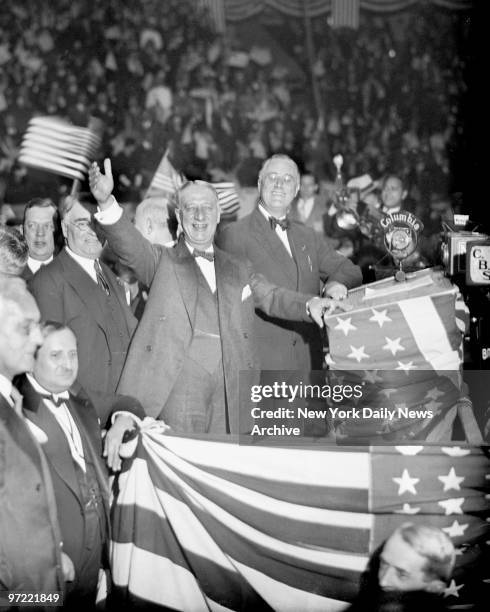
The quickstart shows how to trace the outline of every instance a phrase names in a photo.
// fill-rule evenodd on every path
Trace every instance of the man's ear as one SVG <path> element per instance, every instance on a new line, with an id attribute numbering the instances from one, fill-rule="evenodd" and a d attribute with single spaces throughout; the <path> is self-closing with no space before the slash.
<path id="1" fill-rule="evenodd" d="M 146 220 L 145 224 L 145 228 L 146 234 L 147 236 L 151 235 L 153 228 L 152 220 L 148 217 Z"/>
<path id="2" fill-rule="evenodd" d="M 63 219 L 61 222 L 61 227 L 63 236 L 66 242 L 67 242 L 67 225 L 65 221 Z"/>
<path id="3" fill-rule="evenodd" d="M 446 589 L 446 585 L 442 580 L 438 579 L 434 579 L 427 583 L 427 585 L 425 589 L 425 591 L 436 594 L 441 594 Z"/>

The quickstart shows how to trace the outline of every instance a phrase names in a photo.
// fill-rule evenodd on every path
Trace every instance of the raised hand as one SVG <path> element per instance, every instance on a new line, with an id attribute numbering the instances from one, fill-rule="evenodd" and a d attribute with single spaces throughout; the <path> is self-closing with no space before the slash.
<path id="1" fill-rule="evenodd" d="M 89 169 L 89 183 L 92 194 L 97 201 L 102 210 L 109 207 L 111 203 L 110 199 L 114 186 L 110 159 L 106 158 L 104 161 L 104 175 L 100 170 L 97 162 L 93 162 Z"/>

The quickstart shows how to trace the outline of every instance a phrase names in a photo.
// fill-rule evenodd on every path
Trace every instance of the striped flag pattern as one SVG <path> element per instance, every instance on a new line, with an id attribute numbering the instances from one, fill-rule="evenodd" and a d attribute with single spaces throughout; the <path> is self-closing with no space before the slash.
<path id="1" fill-rule="evenodd" d="M 359 25 L 359 15 L 360 5 L 359 0 L 332 0 L 332 5 L 331 22 L 332 28 L 336 28 L 345 27 L 354 29 L 358 29 Z"/>
<path id="2" fill-rule="evenodd" d="M 398 419 L 360 420 L 339 424 L 344 434 L 361 438 L 396 434 L 398 439 L 432 439 L 437 434 L 442 435 L 463 407 L 456 406 L 464 396 L 461 372 L 463 359 L 462 334 L 468 323 L 468 311 L 456 287 L 438 271 L 428 269 L 409 275 L 406 282 L 398 283 L 389 278 L 349 292 L 349 301 L 353 306 L 352 310 L 329 316 L 326 320 L 330 347 L 328 359 L 331 378 L 340 384 L 364 384 L 362 407 L 396 409 L 420 410 L 412 421 L 404 416 Z M 469 401 L 466 397 L 464 409 L 467 413 Z"/>
<path id="3" fill-rule="evenodd" d="M 146 194 L 146 198 L 160 195 L 173 196 L 178 189 L 186 182 L 185 176 L 174 168 L 168 157 L 168 151 L 166 151 L 151 181 Z M 226 219 L 235 215 L 239 209 L 240 205 L 237 191 L 234 183 L 230 181 L 224 181 L 211 184 L 216 190 L 221 211 L 221 217 Z"/>
<path id="4" fill-rule="evenodd" d="M 364 449 L 327 447 L 311 442 L 310 446 L 280 448 L 239 445 L 229 437 L 186 438 L 161 434 L 157 423 L 141 428 L 134 458 L 120 476 L 114 507 L 111 563 L 118 609 L 205 611 L 247 610 L 310 611 L 342 611 L 353 600 L 370 554 L 399 524 L 408 521 L 434 524 L 447 532 L 459 550 L 457 569 L 447 594 L 455 603 L 466 603 L 481 594 L 483 576 L 474 571 L 475 563 L 482 570 L 481 556 L 489 531 L 487 494 L 490 488 L 488 459 L 480 447 L 436 446 L 377 447 Z"/>
<path id="5" fill-rule="evenodd" d="M 145 198 L 161 195 L 172 196 L 185 182 L 185 177 L 174 168 L 168 157 L 168 151 L 167 149 L 149 185 Z"/>
<path id="6" fill-rule="evenodd" d="M 224 33 L 226 28 L 225 9 L 225 0 L 200 0 L 200 3 L 203 8 L 208 11 L 215 32 L 220 33 Z"/>
<path id="7" fill-rule="evenodd" d="M 19 161 L 28 166 L 37 168 L 76 180 L 83 180 L 91 162 L 96 156 L 101 143 L 100 135 L 92 129 L 74 126 L 59 118 L 47 116 L 43 117 L 35 117 L 30 120 L 20 148 Z"/>
<path id="8" fill-rule="evenodd" d="M 220 206 L 222 218 L 232 217 L 238 212 L 240 205 L 238 194 L 234 183 L 230 181 L 213 183 L 212 184 L 218 195 L 218 199 Z"/>

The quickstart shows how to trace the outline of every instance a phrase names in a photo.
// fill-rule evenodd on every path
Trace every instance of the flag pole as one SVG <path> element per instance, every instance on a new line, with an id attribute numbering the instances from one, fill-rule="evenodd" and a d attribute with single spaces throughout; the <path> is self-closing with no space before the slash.
<path id="1" fill-rule="evenodd" d="M 318 120 L 323 116 L 323 111 L 320 93 L 314 72 L 315 51 L 310 19 L 308 15 L 308 0 L 303 0 L 304 23 L 305 29 L 305 41 L 310 69 L 311 83 L 315 108 Z"/>
<path id="2" fill-rule="evenodd" d="M 78 193 L 79 192 L 81 183 L 79 179 L 74 179 L 72 185 L 70 193 L 71 196 L 76 196 Z"/>

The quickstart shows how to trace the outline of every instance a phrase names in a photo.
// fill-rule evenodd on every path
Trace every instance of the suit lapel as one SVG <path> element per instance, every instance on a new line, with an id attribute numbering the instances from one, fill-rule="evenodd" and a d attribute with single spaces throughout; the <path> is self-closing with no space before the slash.
<path id="1" fill-rule="evenodd" d="M 196 314 L 198 287 L 198 280 L 197 275 L 199 271 L 194 258 L 190 253 L 182 237 L 173 251 L 170 251 L 170 255 L 174 260 L 174 270 L 176 278 L 188 316 L 191 327 L 193 328 Z"/>
<path id="2" fill-rule="evenodd" d="M 30 457 L 32 462 L 40 472 L 42 471 L 39 466 L 40 460 L 37 448 L 37 442 L 30 432 L 27 425 L 23 420 L 8 403 L 6 399 L 0 393 L 0 418 L 5 424 L 5 428 L 11 435 L 17 445 L 21 448 L 24 453 Z"/>
<path id="3" fill-rule="evenodd" d="M 260 249 L 267 251 L 270 256 L 277 264 L 289 281 L 286 285 L 297 285 L 297 273 L 294 261 L 291 261 L 291 257 L 275 231 L 272 230 L 267 220 L 257 207 L 252 214 L 252 234 L 257 242 Z M 288 240 L 289 238 L 289 230 L 288 232 Z"/>
<path id="4" fill-rule="evenodd" d="M 42 398 L 32 387 L 27 380 L 23 388 L 23 394 L 25 398 L 25 407 L 24 411 L 27 418 L 41 429 L 47 436 L 47 442 L 42 446 L 48 461 L 59 476 L 72 491 L 80 502 L 80 492 L 73 460 L 72 460 L 70 448 L 64 432 L 51 412 L 45 404 Z"/>
<path id="5" fill-rule="evenodd" d="M 117 278 L 107 265 L 103 262 L 100 262 L 104 274 L 109 286 L 111 293 L 115 296 L 119 303 L 121 311 L 124 315 L 129 335 L 133 332 L 136 325 L 136 321 L 131 312 L 130 308 L 127 303 L 124 288 L 119 282 Z"/>
<path id="6" fill-rule="evenodd" d="M 60 266 L 62 275 L 78 296 L 92 315 L 105 334 L 105 326 L 104 317 L 94 292 L 99 290 L 98 286 L 92 279 L 74 259 L 63 250 L 55 260 Z"/>
<path id="7" fill-rule="evenodd" d="M 215 268 L 218 303 L 218 311 L 220 327 L 221 331 L 227 329 L 229 317 L 235 303 L 237 303 L 236 298 L 236 293 L 242 289 L 237 282 L 237 277 L 234 264 L 221 250 L 215 247 Z"/>

